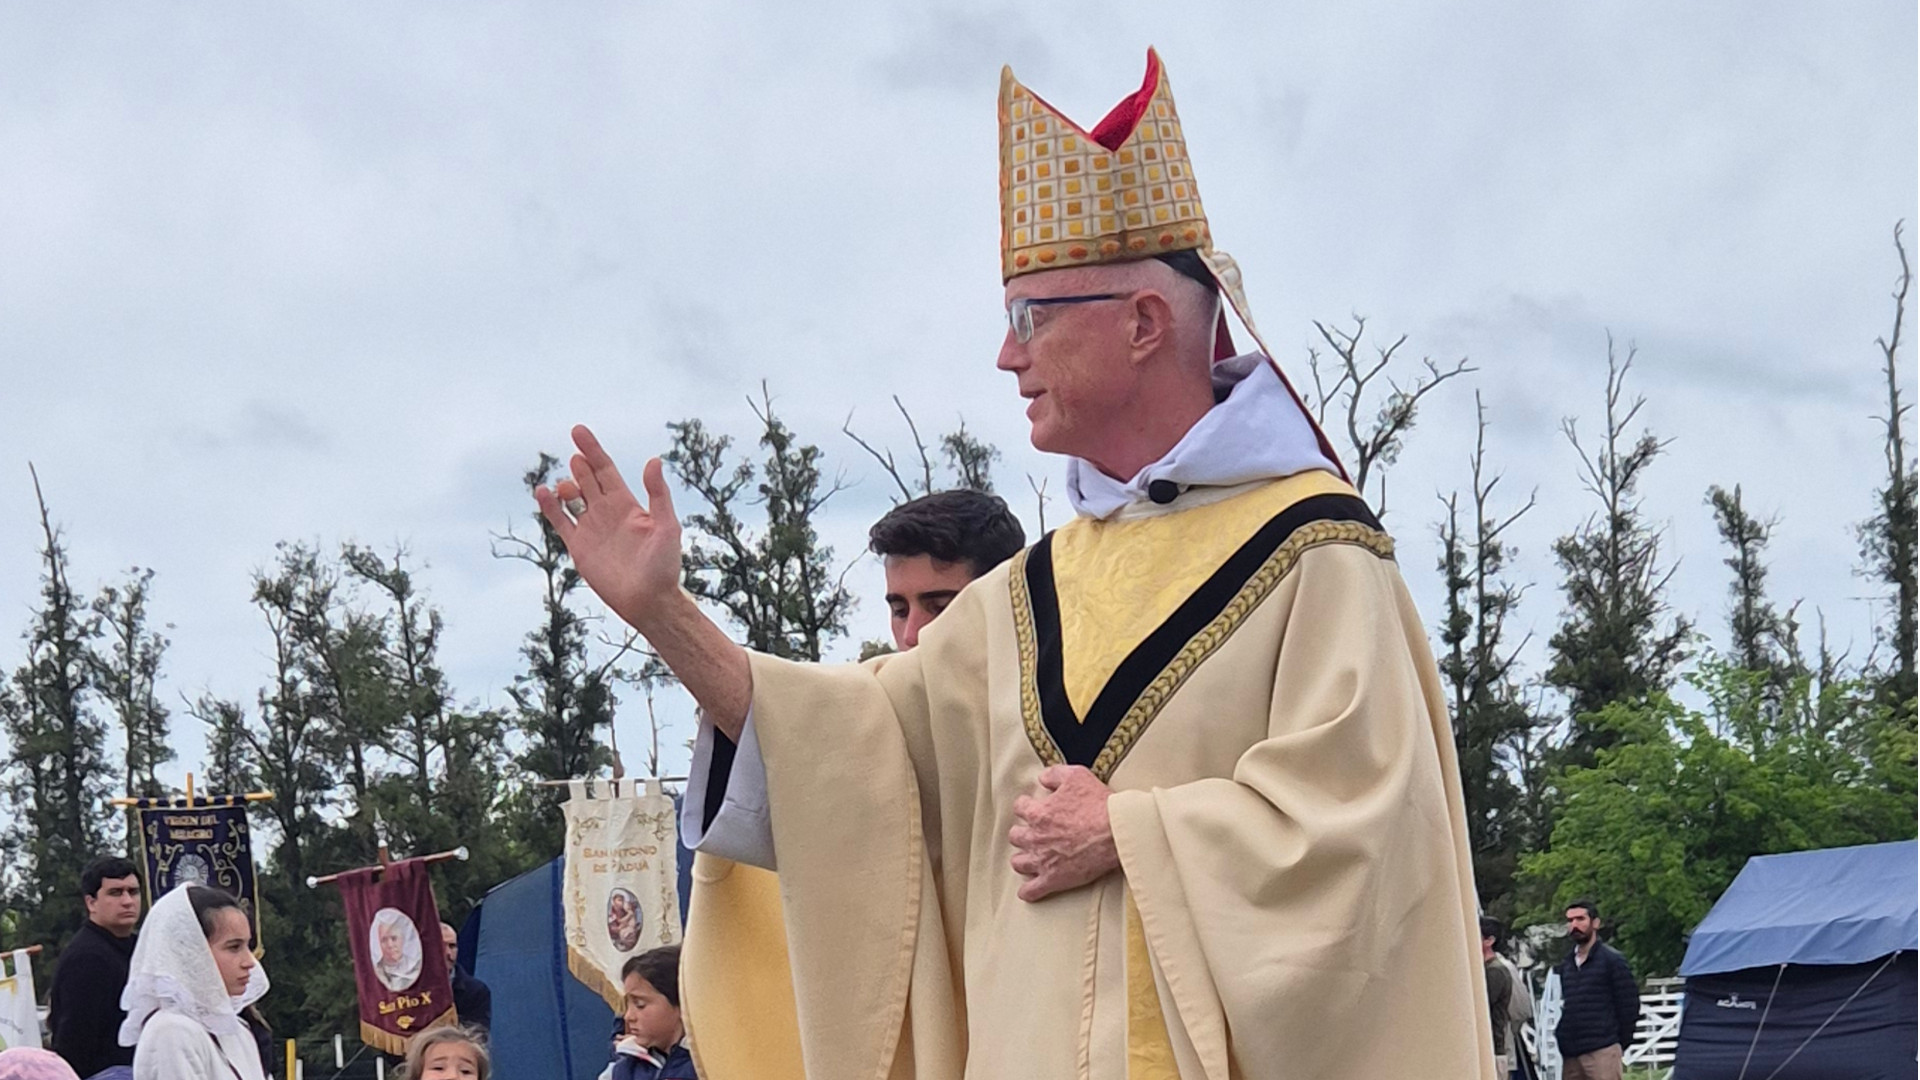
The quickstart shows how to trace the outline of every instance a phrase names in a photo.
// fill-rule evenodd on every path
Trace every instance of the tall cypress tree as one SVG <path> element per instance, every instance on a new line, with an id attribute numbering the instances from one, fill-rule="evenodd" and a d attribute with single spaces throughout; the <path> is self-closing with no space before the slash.
<path id="1" fill-rule="evenodd" d="M 1777 520 L 1755 518 L 1745 507 L 1741 489 L 1738 485 L 1730 492 L 1716 485 L 1709 489 L 1707 500 L 1712 509 L 1720 537 L 1730 550 L 1723 562 L 1734 574 L 1729 585 L 1728 629 L 1729 635 L 1728 658 L 1742 670 L 1767 674 L 1772 679 L 1783 681 L 1791 675 L 1791 658 L 1785 650 L 1791 636 L 1789 617 L 1777 611 L 1767 595 L 1764 553 Z"/>
<path id="2" fill-rule="evenodd" d="M 16 897 L 27 914 L 17 932 L 20 939 L 58 947 L 80 924 L 79 875 L 83 864 L 107 852 L 106 725 L 95 712 L 89 658 L 98 634 L 97 621 L 70 583 L 67 553 L 60 530 L 54 525 L 36 474 L 34 484 L 42 533 L 40 602 L 25 633 L 26 657 L 0 699 L 0 722 L 7 734 L 6 789 L 15 814 L 6 841 Z"/>
<path id="3" fill-rule="evenodd" d="M 561 780 L 590 775 L 611 762 L 611 754 L 599 736 L 603 728 L 611 730 L 616 703 L 610 663 L 596 663 L 589 655 L 588 619 L 573 607 L 583 582 L 559 537 L 542 515 L 534 512 L 538 540 L 525 538 L 511 532 L 495 538 L 494 557 L 525 562 L 540 572 L 542 583 L 542 621 L 525 637 L 521 652 L 527 666 L 507 690 L 515 705 L 514 725 L 527 743 L 518 758 L 519 769 L 530 778 Z M 560 854 L 564 840 L 564 821 L 559 808 L 564 788 L 524 788 L 512 801 L 514 818 L 529 851 L 547 856 Z M 559 461 L 544 452 L 522 481 L 529 491 L 549 481 Z"/>
<path id="4" fill-rule="evenodd" d="M 1591 720 L 1608 703 L 1638 699 L 1667 688 L 1685 654 L 1692 627 L 1684 617 L 1668 617 L 1665 595 L 1673 570 L 1660 559 L 1661 532 L 1647 521 L 1637 493 L 1639 482 L 1667 444 L 1648 431 L 1630 432 L 1646 399 L 1627 396 L 1625 384 L 1637 352 L 1630 346 L 1622 359 L 1610 334 L 1602 440 L 1591 451 L 1582 443 L 1574 419 L 1563 420 L 1563 432 L 1579 456 L 1582 486 L 1600 506 L 1575 530 L 1552 545 L 1563 576 L 1566 609 L 1562 624 L 1549 641 L 1550 666 L 1544 680 L 1567 697 L 1570 729 L 1561 764 L 1591 766 L 1596 752 L 1617 740 L 1617 734 Z"/>
<path id="5" fill-rule="evenodd" d="M 1491 503 L 1501 477 L 1490 473 L 1486 461 L 1484 408 L 1476 394 L 1478 435 L 1471 461 L 1471 484 L 1464 509 L 1457 492 L 1442 500 L 1447 511 L 1438 528 L 1441 550 L 1439 565 L 1448 591 L 1438 667 L 1447 684 L 1477 887 L 1482 905 L 1490 913 L 1510 918 L 1513 908 L 1512 886 L 1518 859 L 1537 809 L 1526 802 L 1515 779 L 1522 770 L 1531 735 L 1541 724 L 1522 698 L 1514 670 L 1524 641 L 1509 641 L 1507 626 L 1524 590 L 1504 577 L 1518 551 L 1504 539 L 1508 529 L 1534 506 L 1533 495 L 1512 511 L 1496 511 Z M 1463 509 L 1471 521 L 1462 525 Z"/>
<path id="6" fill-rule="evenodd" d="M 124 781 L 127 795 L 164 795 L 155 770 L 175 757 L 169 738 L 169 710 L 156 693 L 160 668 L 169 640 L 150 624 L 148 605 L 154 571 L 137 567 L 129 570 L 123 583 L 103 587 L 90 606 L 100 628 L 100 645 L 90 653 L 90 663 L 99 693 L 117 717 L 124 742 Z"/>
<path id="7" fill-rule="evenodd" d="M 1888 413 L 1881 418 L 1884 428 L 1885 481 L 1876 493 L 1876 512 L 1858 527 L 1863 575 L 1886 589 L 1886 608 L 1876 627 L 1876 675 L 1879 697 L 1896 707 L 1916 700 L 1916 571 L 1920 569 L 1920 523 L 1916 519 L 1916 494 L 1920 492 L 1920 478 L 1908 451 L 1904 423 L 1914 407 L 1903 400 L 1898 357 L 1901 348 L 1905 307 L 1913 277 L 1900 223 L 1895 225 L 1894 240 L 1901 270 L 1892 296 L 1895 302 L 1893 326 L 1889 335 L 1876 340 L 1882 354 Z"/>

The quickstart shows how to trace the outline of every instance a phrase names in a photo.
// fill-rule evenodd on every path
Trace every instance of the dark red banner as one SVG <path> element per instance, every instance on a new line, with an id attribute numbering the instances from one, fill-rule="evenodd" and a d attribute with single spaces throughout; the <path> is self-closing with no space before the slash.
<path id="1" fill-rule="evenodd" d="M 345 910 L 348 938 L 358 988 L 361 1037 L 368 1045 L 390 1054 L 404 1055 L 409 1039 L 425 1030 L 457 1022 L 439 927 L 440 920 L 426 866 L 419 860 L 406 860 L 384 868 L 369 868 L 348 872 L 337 879 Z"/>

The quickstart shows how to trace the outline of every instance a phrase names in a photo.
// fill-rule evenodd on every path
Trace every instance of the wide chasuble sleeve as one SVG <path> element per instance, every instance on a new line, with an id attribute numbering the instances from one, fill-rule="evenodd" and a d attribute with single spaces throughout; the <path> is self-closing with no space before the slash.
<path id="1" fill-rule="evenodd" d="M 1271 523 L 1300 500 L 1284 481 L 1264 486 L 1261 501 L 1281 496 L 1232 541 L 1253 534 L 1155 630 L 1109 671 L 1075 668 L 1074 633 L 1114 624 L 1075 608 L 1077 565 L 1138 574 L 1123 547 L 1116 562 L 1072 526 L 968 587 L 908 654 L 880 667 L 824 668 L 753 656 L 754 696 L 807 1075 L 861 1080 L 1029 1077 L 1099 1080 L 1493 1077 L 1465 827 L 1447 720 L 1421 627 L 1376 524 L 1316 525 L 1299 511 L 1277 532 Z M 1013 803 L 1061 755 L 1104 776 L 1124 872 L 1033 904 L 1019 901 L 1006 838 Z M 1172 513 L 1173 542 L 1245 517 L 1245 503 Z M 1064 673 L 1041 663 L 1050 632 L 1066 640 Z M 1061 596 L 1049 597 L 1037 558 L 1052 549 Z M 1103 745 L 1079 733 L 1088 724 L 1110 734 Z M 1246 578 L 1219 579 L 1236 558 Z"/>

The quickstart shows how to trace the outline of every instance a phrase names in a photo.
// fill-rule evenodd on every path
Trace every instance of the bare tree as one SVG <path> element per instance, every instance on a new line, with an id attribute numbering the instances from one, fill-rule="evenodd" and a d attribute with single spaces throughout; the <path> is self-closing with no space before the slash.
<path id="1" fill-rule="evenodd" d="M 1333 409 L 1352 455 L 1349 460 L 1355 490 L 1367 498 L 1369 481 L 1374 482 L 1373 507 L 1383 517 L 1387 508 L 1385 480 L 1388 468 L 1395 462 L 1415 422 L 1420 401 L 1440 385 L 1457 376 L 1477 370 L 1464 358 L 1446 368 L 1423 356 L 1418 374 L 1405 386 L 1388 373 L 1408 339 L 1404 334 L 1385 347 L 1376 347 L 1374 357 L 1362 358 L 1367 319 L 1355 314 L 1351 332 L 1317 322 L 1313 323 L 1335 358 L 1325 364 L 1318 349 L 1309 349 L 1309 366 L 1315 390 L 1311 409 L 1324 430 Z M 1376 383 L 1383 377 L 1387 387 L 1383 398 Z M 1333 368 L 1330 386 L 1322 366 Z"/>
<path id="2" fill-rule="evenodd" d="M 1903 401 L 1898 354 L 1901 347 L 1905 309 L 1912 281 L 1912 268 L 1904 243 L 1902 222 L 1895 225 L 1893 237 L 1901 268 L 1892 297 L 1896 303 L 1891 333 L 1875 340 L 1882 353 L 1887 396 L 1887 413 L 1878 419 L 1884 424 L 1885 485 L 1876 493 L 1878 505 L 1873 516 L 1858 527 L 1864 575 L 1890 588 L 1891 609 L 1876 631 L 1876 655 L 1882 645 L 1892 654 L 1869 663 L 1882 672 L 1883 695 L 1898 704 L 1913 700 L 1916 692 L 1916 558 L 1917 554 L 1916 493 L 1920 480 L 1908 455 L 1904 426 L 1913 405 Z"/>
<path id="3" fill-rule="evenodd" d="M 967 430 L 964 418 L 955 430 L 939 437 L 940 454 L 952 479 L 944 484 L 937 483 L 933 458 L 911 414 L 896 394 L 892 399 L 907 426 L 914 447 L 917 466 L 900 464 L 890 449 L 879 449 L 853 430 L 851 412 L 841 430 L 878 463 L 900 493 L 901 501 L 909 500 L 941 490 L 966 489 L 992 493 L 991 466 L 1003 456 L 997 448 L 980 440 Z"/>
<path id="4" fill-rule="evenodd" d="M 1051 501 L 1051 497 L 1047 491 L 1047 480 L 1043 478 L 1036 482 L 1031 474 L 1027 474 L 1027 479 L 1030 487 L 1035 497 L 1038 528 L 1038 535 L 1046 534 L 1047 507 Z"/>

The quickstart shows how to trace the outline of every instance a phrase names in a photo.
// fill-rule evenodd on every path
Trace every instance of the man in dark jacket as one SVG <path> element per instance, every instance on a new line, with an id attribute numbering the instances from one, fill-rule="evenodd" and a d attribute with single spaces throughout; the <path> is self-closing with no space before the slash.
<path id="1" fill-rule="evenodd" d="M 82 870 L 81 885 L 87 920 L 59 956 L 49 998 L 52 1049 L 65 1059 L 80 1077 L 90 1078 L 114 1066 L 132 1066 L 133 1048 L 119 1045 L 119 1029 L 126 1016 L 119 1004 L 128 976 L 142 904 L 140 879 L 135 865 L 122 857 L 96 858 Z"/>
<path id="2" fill-rule="evenodd" d="M 1569 937 L 1576 948 L 1558 967 L 1563 1005 L 1554 1034 L 1563 1060 L 1563 1080 L 1622 1080 L 1624 1049 L 1633 1042 L 1640 1011 L 1638 989 L 1626 958 L 1598 940 L 1600 921 L 1595 902 L 1581 899 L 1565 910 Z"/>
<path id="3" fill-rule="evenodd" d="M 488 984 L 461 968 L 457 963 L 458 945 L 457 933 L 449 923 L 441 922 L 441 928 L 455 1009 L 461 1025 L 478 1030 L 483 1037 L 489 1035 L 491 1019 L 491 996 Z"/>

